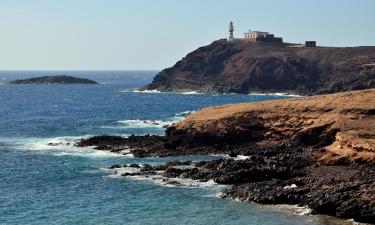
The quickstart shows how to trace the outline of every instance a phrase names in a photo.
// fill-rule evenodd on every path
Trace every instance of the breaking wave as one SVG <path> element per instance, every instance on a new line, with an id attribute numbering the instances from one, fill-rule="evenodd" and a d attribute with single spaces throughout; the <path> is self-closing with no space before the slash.
<path id="1" fill-rule="evenodd" d="M 176 114 L 176 116 L 186 116 L 190 114 L 196 112 L 193 110 L 189 111 L 188 109 L 187 111 L 181 112 Z"/>
<path id="2" fill-rule="evenodd" d="M 137 119 L 133 120 L 125 120 L 117 121 L 125 126 L 122 127 L 125 128 L 153 128 L 151 127 L 160 128 L 164 128 L 167 126 L 172 125 L 172 124 L 177 121 L 170 120 L 172 121 L 154 120 L 144 120 Z"/>
<path id="3" fill-rule="evenodd" d="M 153 120 L 147 119 L 126 119 L 118 121 L 119 125 L 105 126 L 101 126 L 101 128 L 108 129 L 118 129 L 122 130 L 131 129 L 155 129 L 162 130 L 181 120 L 186 116 L 196 111 L 191 111 L 187 110 L 189 111 L 185 111 L 178 113 L 177 113 L 172 117 L 166 118 L 165 120 L 157 119 Z"/>
<path id="4" fill-rule="evenodd" d="M 187 95 L 197 95 L 206 94 L 204 93 L 195 91 L 179 92 L 164 92 L 157 90 L 148 90 L 130 89 L 126 89 L 121 91 L 121 92 L 132 93 L 137 93 L 156 94 L 168 94 Z M 303 97 L 303 96 L 295 94 L 279 92 L 273 93 L 264 93 L 252 92 L 254 93 L 250 93 L 247 95 L 258 96 L 273 96 L 292 97 Z M 235 94 L 237 93 L 222 93 L 222 95 Z M 216 96 L 220 95 L 217 93 L 212 93 L 211 95 Z"/>
<path id="5" fill-rule="evenodd" d="M 150 181 L 157 185 L 174 188 L 174 187 L 183 188 L 205 188 L 220 187 L 224 187 L 224 185 L 220 185 L 212 180 L 205 182 L 195 180 L 180 178 L 168 178 L 161 175 L 161 170 L 159 174 L 151 175 L 138 175 L 140 169 L 127 167 L 123 167 L 121 168 L 114 169 L 102 168 L 102 171 L 108 173 L 107 177 L 114 178 L 124 178 L 136 180 L 141 180 Z M 121 176 L 125 173 L 130 174 L 135 174 L 131 176 Z"/>
<path id="6" fill-rule="evenodd" d="M 169 94 L 192 95 L 203 94 L 203 93 L 195 91 L 181 92 L 164 92 L 157 90 L 148 90 L 130 89 L 125 89 L 120 92 L 131 93 L 138 93 L 155 94 Z"/>
<path id="7" fill-rule="evenodd" d="M 74 136 L 63 136 L 65 137 L 45 138 L 31 138 L 9 139 L 4 139 L 0 140 L 1 145 L 6 147 L 10 147 L 22 151 L 34 151 L 40 153 L 45 153 L 52 154 L 58 156 L 72 155 L 74 156 L 91 157 L 133 157 L 131 154 L 125 155 L 109 152 L 110 151 L 97 150 L 92 147 L 77 147 L 73 145 L 78 139 L 82 138 L 86 138 L 90 136 L 72 137 Z"/>
<path id="8" fill-rule="evenodd" d="M 254 92 L 256 93 L 251 93 L 248 95 L 257 96 L 276 96 L 291 97 L 303 97 L 303 96 L 295 94 L 285 93 L 258 93 Z"/>

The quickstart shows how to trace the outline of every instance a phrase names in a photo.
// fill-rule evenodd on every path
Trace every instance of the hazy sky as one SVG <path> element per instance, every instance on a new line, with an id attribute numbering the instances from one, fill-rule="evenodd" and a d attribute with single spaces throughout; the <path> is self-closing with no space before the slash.
<path id="1" fill-rule="evenodd" d="M 375 0 L 266 0 L 147 0 L 0 0 L 0 70 L 111 70 L 134 69 L 160 69 L 171 66 L 190 51 L 213 41 L 227 36 L 228 22 L 233 19 L 237 37 L 249 29 L 269 31 L 289 42 L 302 42 L 306 40 L 316 40 L 320 45 L 341 46 L 375 45 Z"/>

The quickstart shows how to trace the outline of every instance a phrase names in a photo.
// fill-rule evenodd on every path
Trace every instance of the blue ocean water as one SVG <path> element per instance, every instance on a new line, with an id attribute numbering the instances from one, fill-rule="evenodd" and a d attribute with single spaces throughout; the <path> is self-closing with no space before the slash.
<path id="1" fill-rule="evenodd" d="M 151 158 L 141 159 L 126 157 L 87 148 L 80 149 L 71 145 L 75 139 L 87 136 L 101 134 L 116 134 L 120 135 L 141 134 L 163 134 L 163 127 L 202 107 L 222 104 L 284 98 L 285 96 L 264 95 L 206 94 L 146 93 L 133 90 L 150 82 L 157 71 L 61 71 L 0 71 L 0 224 L 255 224 L 341 224 L 345 221 L 319 216 L 306 216 L 296 215 L 296 209 L 276 206 L 265 206 L 220 199 L 216 195 L 223 187 L 215 185 L 203 185 L 196 188 L 180 188 L 165 186 L 152 180 L 123 178 L 110 172 L 104 168 L 113 164 L 143 163 L 158 164 L 175 158 Z M 5 83 L 12 79 L 44 75 L 56 75 L 65 74 L 94 79 L 101 84 L 95 85 L 8 85 Z M 185 156 L 176 158 L 197 160 L 214 158 L 218 156 Z M 57 143 L 59 146 L 49 146 L 48 143 Z"/>

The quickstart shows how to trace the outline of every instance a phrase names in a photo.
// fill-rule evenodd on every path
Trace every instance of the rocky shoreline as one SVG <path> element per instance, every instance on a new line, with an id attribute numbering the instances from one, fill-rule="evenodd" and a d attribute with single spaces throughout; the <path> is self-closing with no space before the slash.
<path id="1" fill-rule="evenodd" d="M 195 162 L 171 162 L 157 166 L 141 165 L 125 165 L 137 169 L 136 173 L 124 173 L 123 176 L 148 176 L 159 174 L 166 178 L 185 178 L 205 182 L 212 180 L 219 184 L 231 185 L 223 192 L 222 197 L 266 204 L 290 204 L 309 207 L 313 214 L 324 214 L 366 223 L 375 223 L 375 89 L 367 90 L 287 100 L 240 104 L 206 108 L 198 111 L 168 128 L 165 136 L 132 136 L 128 137 L 98 136 L 80 140 L 75 145 L 79 147 L 93 146 L 97 149 L 126 154 L 132 154 L 136 157 L 157 157 L 189 155 L 225 154 L 229 156 L 218 160 Z M 110 169 L 115 169 L 123 166 L 114 164 Z"/>

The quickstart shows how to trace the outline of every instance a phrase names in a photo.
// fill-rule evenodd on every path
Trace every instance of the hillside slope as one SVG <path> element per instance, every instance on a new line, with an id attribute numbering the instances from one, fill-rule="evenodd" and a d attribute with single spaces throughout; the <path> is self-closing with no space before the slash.
<path id="1" fill-rule="evenodd" d="M 218 40 L 207 46 L 202 47 L 190 53 L 172 67 L 165 69 L 158 74 L 152 83 L 142 89 L 147 90 L 172 91 L 181 92 L 186 91 L 236 93 L 265 92 L 286 92 L 310 95 L 364 89 L 375 87 L 375 47 L 350 47 L 346 48 L 328 47 L 307 48 L 303 47 L 291 47 L 286 44 L 280 45 L 260 43 L 251 43 L 239 40 L 232 43 L 225 40 Z"/>

